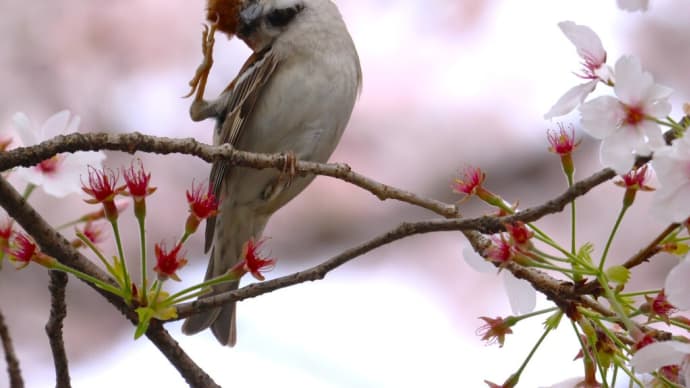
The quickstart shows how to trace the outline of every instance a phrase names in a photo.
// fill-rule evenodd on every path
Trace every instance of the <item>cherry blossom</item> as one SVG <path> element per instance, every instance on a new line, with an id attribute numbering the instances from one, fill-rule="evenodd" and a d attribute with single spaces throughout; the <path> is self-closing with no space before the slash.
<path id="1" fill-rule="evenodd" d="M 534 310 L 536 303 L 536 292 L 529 282 L 515 277 L 508 271 L 502 271 L 498 274 L 503 278 L 504 287 L 506 291 L 513 314 L 518 315 L 528 313 Z M 478 272 L 483 273 L 495 272 L 497 269 L 495 266 L 475 252 L 471 246 L 465 246 L 463 249 L 463 256 L 468 265 Z"/>
<path id="2" fill-rule="evenodd" d="M 617 4 L 619 8 L 623 10 L 632 12 L 633 11 L 647 11 L 648 7 L 649 0 L 617 0 Z"/>
<path id="3" fill-rule="evenodd" d="M 655 342 L 640 349 L 632 356 L 630 363 L 632 367 L 634 367 L 636 372 L 641 373 L 650 373 L 660 368 L 671 365 L 679 365 L 686 381 L 690 381 L 690 369 L 688 366 L 688 362 L 690 354 L 690 344 L 672 340 L 671 341 Z"/>
<path id="4" fill-rule="evenodd" d="M 666 278 L 664 287 L 667 300 L 674 306 L 682 310 L 690 310 L 690 282 L 687 281 L 690 279 L 690 259 L 684 259 L 670 271 Z"/>
<path id="5" fill-rule="evenodd" d="M 170 278 L 177 281 L 181 281 L 176 272 L 187 264 L 187 260 L 180 255 L 181 245 L 179 244 L 175 246 L 172 250 L 168 251 L 163 243 L 160 244 L 156 243 L 154 249 L 157 262 L 156 266 L 154 267 L 154 271 L 158 274 L 158 278 L 162 281 L 166 280 Z"/>
<path id="6" fill-rule="evenodd" d="M 600 80 L 609 84 L 611 76 L 611 70 L 606 64 L 606 60 L 607 54 L 600 39 L 592 29 L 586 26 L 576 24 L 571 21 L 563 21 L 558 24 L 560 29 L 575 46 L 578 54 L 583 60 L 583 68 L 582 73 L 577 74 L 580 78 L 587 79 L 588 82 L 576 86 L 567 91 L 544 116 L 545 119 L 566 115 L 583 102 L 586 98 L 595 88 Z"/>
<path id="7" fill-rule="evenodd" d="M 655 83 L 651 75 L 643 70 L 638 59 L 632 56 L 623 56 L 615 64 L 616 83 L 614 89 L 617 98 L 610 96 L 598 97 L 581 105 L 582 126 L 592 136 L 602 140 L 600 151 L 601 162 L 604 166 L 613 168 L 617 173 L 622 175 L 628 172 L 632 166 L 636 156 L 649 156 L 651 152 L 665 145 L 661 129 L 652 119 L 667 116 L 672 109 L 668 99 L 673 90 Z"/>
<path id="8" fill-rule="evenodd" d="M 47 194 L 61 198 L 72 193 L 77 193 L 81 191 L 79 178 L 84 168 L 88 165 L 99 167 L 105 158 L 105 153 L 100 152 L 80 152 L 64 154 L 59 154 L 32 167 L 26 168 L 18 168 L 14 175 L 27 182 L 42 187 Z M 28 117 L 23 113 L 16 113 L 13 117 L 13 123 L 24 146 L 30 146 L 35 145 L 59 135 L 76 132 L 80 121 L 78 116 L 71 117 L 70 111 L 65 110 L 55 114 L 49 118 L 39 127 L 32 125 Z"/>
<path id="9" fill-rule="evenodd" d="M 241 278 L 244 274 L 249 273 L 256 279 L 261 281 L 266 280 L 262 273 L 272 270 L 274 268 L 276 260 L 272 258 L 263 258 L 260 249 L 266 239 L 255 241 L 253 238 L 244 243 L 242 254 L 243 260 L 235 265 L 229 272 L 233 273 L 237 278 Z"/>
<path id="10" fill-rule="evenodd" d="M 189 213 L 185 226 L 185 230 L 187 234 L 195 233 L 201 221 L 217 214 L 219 204 L 210 185 L 207 191 L 204 184 L 195 185 L 192 181 L 192 189 L 186 191 L 186 195 L 189 207 Z"/>
<path id="11" fill-rule="evenodd" d="M 653 212 L 665 221 L 683 223 L 690 215 L 690 139 L 687 135 L 673 141 L 671 147 L 665 147 L 656 151 L 652 163 L 659 182 L 659 186 L 655 194 L 652 206 Z"/>

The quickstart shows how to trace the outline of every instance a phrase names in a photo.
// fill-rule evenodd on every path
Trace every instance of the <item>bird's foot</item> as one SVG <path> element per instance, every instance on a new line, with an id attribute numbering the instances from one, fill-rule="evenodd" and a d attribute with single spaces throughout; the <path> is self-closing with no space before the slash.
<path id="1" fill-rule="evenodd" d="M 204 25 L 204 28 L 202 32 L 202 48 L 203 60 L 197 69 L 193 78 L 189 81 L 190 91 L 184 98 L 190 97 L 192 95 L 196 92 L 195 100 L 202 101 L 208 76 L 213 63 L 213 48 L 215 41 L 214 35 L 217 28 L 218 18 L 217 14 L 216 20 L 208 25 Z"/>

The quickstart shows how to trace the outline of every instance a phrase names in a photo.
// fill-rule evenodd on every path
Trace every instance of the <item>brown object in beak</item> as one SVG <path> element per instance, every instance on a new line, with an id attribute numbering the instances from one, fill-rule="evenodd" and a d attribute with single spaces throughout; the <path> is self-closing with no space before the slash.
<path id="1" fill-rule="evenodd" d="M 227 34 L 229 38 L 236 34 L 239 22 L 239 14 L 243 1 L 241 0 L 208 0 L 206 19 L 212 23 L 217 23 L 217 30 L 221 31 Z"/>

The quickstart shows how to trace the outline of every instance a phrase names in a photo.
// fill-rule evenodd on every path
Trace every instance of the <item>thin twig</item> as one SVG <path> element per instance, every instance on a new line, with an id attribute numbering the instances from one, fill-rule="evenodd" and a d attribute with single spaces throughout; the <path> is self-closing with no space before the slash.
<path id="1" fill-rule="evenodd" d="M 18 359 L 16 356 L 9 330 L 5 322 L 4 315 L 0 311 L 0 337 L 4 351 L 7 364 L 7 368 L 10 381 L 10 388 L 23 388 L 24 384 L 20 368 Z"/>
<path id="2" fill-rule="evenodd" d="M 5 179 L 0 176 L 0 205 L 7 211 L 8 215 L 17 221 L 35 240 L 43 252 L 55 258 L 62 263 L 83 272 L 107 282 L 112 282 L 104 272 L 71 246 L 69 242 L 49 225 L 21 196 Z M 219 387 L 208 374 L 201 369 L 179 346 L 176 342 L 161 325 L 152 322 L 146 334 L 149 338 L 169 360 L 191 387 Z M 131 307 L 126 305 L 122 299 L 87 283 L 104 297 L 132 322 L 137 323 L 137 315 Z"/>
<path id="3" fill-rule="evenodd" d="M 681 225 L 677 223 L 671 224 L 665 229 L 651 242 L 644 248 L 624 263 L 623 266 L 630 269 L 646 261 L 660 251 L 662 249 L 658 246 L 665 238 L 676 230 Z"/>
<path id="4" fill-rule="evenodd" d="M 311 268 L 264 282 L 252 284 L 233 291 L 227 292 L 181 304 L 177 306 L 179 319 L 232 302 L 256 297 L 273 291 L 309 281 L 321 280 L 331 271 L 348 262 L 386 244 L 414 235 L 438 231 L 437 226 L 445 226 L 445 222 L 453 224 L 452 220 L 443 220 L 434 222 L 404 223 L 395 228 L 364 243 L 343 252 Z M 532 284 L 535 289 L 554 301 L 562 303 L 576 303 L 588 306 L 606 315 L 612 314 L 609 310 L 592 300 L 576 294 L 572 283 L 559 281 L 539 270 L 524 267 L 516 263 L 511 262 L 503 267 L 519 278 L 526 280 Z M 467 232 L 466 236 L 473 241 L 473 246 L 482 254 L 487 245 L 478 235 Z"/>
<path id="5" fill-rule="evenodd" d="M 67 274 L 57 271 L 50 271 L 50 279 L 49 288 L 51 295 L 51 304 L 50 317 L 45 327 L 46 333 L 48 337 L 54 361 L 56 376 L 56 388 L 70 388 L 71 386 L 67 354 L 66 353 L 62 329 L 64 319 L 66 315 L 65 291 L 68 280 Z"/>

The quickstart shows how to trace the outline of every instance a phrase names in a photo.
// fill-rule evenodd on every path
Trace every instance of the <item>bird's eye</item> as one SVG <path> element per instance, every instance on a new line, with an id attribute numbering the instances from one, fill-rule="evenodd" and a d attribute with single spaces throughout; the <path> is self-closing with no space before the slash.
<path id="1" fill-rule="evenodd" d="M 303 5 L 296 5 L 291 7 L 286 8 L 276 9 L 266 15 L 266 19 L 269 24 L 275 27 L 282 27 L 288 24 L 304 7 Z"/>

